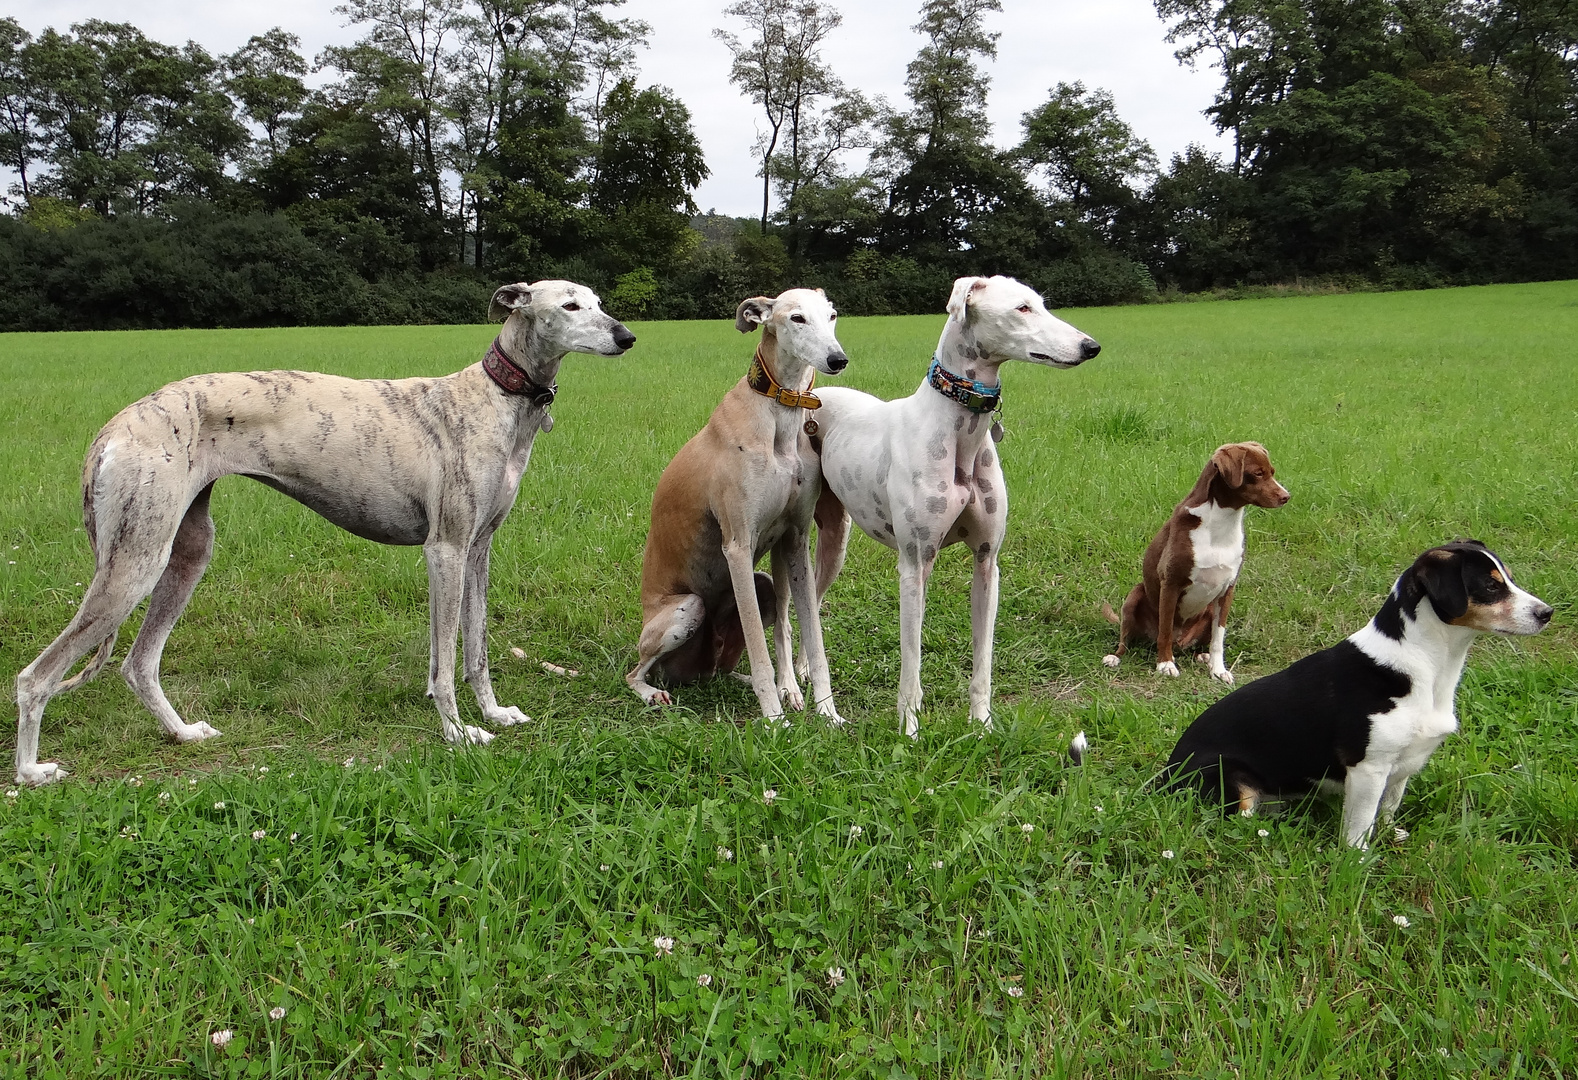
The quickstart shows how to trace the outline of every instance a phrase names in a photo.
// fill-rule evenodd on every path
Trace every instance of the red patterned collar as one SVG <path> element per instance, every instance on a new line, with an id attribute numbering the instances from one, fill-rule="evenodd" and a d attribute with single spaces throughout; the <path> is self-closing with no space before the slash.
<path id="1" fill-rule="evenodd" d="M 543 386 L 533 383 L 525 371 L 505 355 L 497 337 L 489 347 L 482 360 L 482 366 L 489 377 L 503 390 L 509 394 L 529 397 L 535 405 L 545 408 L 555 400 L 558 384 Z"/>

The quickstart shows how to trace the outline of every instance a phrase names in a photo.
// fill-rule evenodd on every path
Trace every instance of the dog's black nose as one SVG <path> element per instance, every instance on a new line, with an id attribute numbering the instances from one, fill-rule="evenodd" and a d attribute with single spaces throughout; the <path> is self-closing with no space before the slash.
<path id="1" fill-rule="evenodd" d="M 1548 605 L 1543 605 L 1533 613 L 1536 620 L 1543 626 L 1549 623 L 1553 614 L 1553 608 Z"/>
<path id="2" fill-rule="evenodd" d="M 622 350 L 627 350 L 633 346 L 637 339 L 635 335 L 625 327 L 621 322 L 613 326 L 612 335 L 615 345 Z"/>
<path id="3" fill-rule="evenodd" d="M 1100 344 L 1093 339 L 1087 337 L 1081 342 L 1080 351 L 1082 360 L 1088 360 L 1098 355 L 1101 350 Z"/>
<path id="4" fill-rule="evenodd" d="M 849 361 L 847 355 L 841 351 L 836 351 L 828 355 L 827 362 L 829 370 L 833 373 L 837 373 L 843 370 L 847 365 Z"/>

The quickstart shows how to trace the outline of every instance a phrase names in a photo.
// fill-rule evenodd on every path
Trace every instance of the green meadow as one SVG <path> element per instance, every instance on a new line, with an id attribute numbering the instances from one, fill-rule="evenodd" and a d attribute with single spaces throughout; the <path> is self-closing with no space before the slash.
<path id="1" fill-rule="evenodd" d="M 40 755 L 73 770 L 65 783 L 0 798 L 0 1077 L 633 1077 L 637 1076 L 1124 1077 L 1571 1076 L 1578 1072 L 1578 638 L 1571 613 L 1578 594 L 1577 282 L 1066 311 L 1104 350 L 1073 372 L 1010 364 L 1004 372 L 1010 519 L 997 632 L 996 729 L 984 737 L 967 720 L 970 559 L 961 547 L 944 551 L 928 592 L 920 740 L 898 732 L 898 585 L 891 554 L 859 534 L 823 614 L 842 729 L 796 714 L 787 730 L 759 721 L 749 687 L 730 680 L 678 690 L 673 710 L 645 710 L 622 682 L 636 655 L 640 556 L 656 477 L 749 362 L 753 343 L 725 323 L 634 324 L 640 343 L 624 358 L 567 357 L 552 432 L 539 437 L 514 512 L 495 538 L 489 645 L 498 697 L 535 718 L 481 749 L 451 750 L 425 697 L 426 583 L 420 551 L 354 539 L 264 486 L 234 477 L 215 488 L 216 557 L 165 653 L 164 686 L 179 710 L 226 733 L 199 746 L 171 746 L 112 668 L 46 712 Z M 1117 636 L 1098 611 L 1135 583 L 1142 549 L 1220 442 L 1263 441 L 1293 502 L 1248 513 L 1248 554 L 1228 629 L 1227 660 L 1241 683 L 1357 630 L 1419 550 L 1455 537 L 1481 538 L 1558 614 L 1543 636 L 1477 643 L 1457 699 L 1461 727 L 1412 784 L 1398 823 L 1368 854 L 1339 847 L 1336 809 L 1318 801 L 1273 817 L 1222 820 L 1189 799 L 1144 790 L 1184 725 L 1227 690 L 1192 663 L 1165 681 L 1141 647 L 1114 673 L 1100 665 Z M 8 680 L 64 627 L 93 569 L 80 518 L 80 460 L 97 429 L 123 405 L 171 380 L 206 371 L 298 367 L 369 378 L 443 374 L 478 360 L 493 330 L 465 326 L 0 335 L 0 670 Z M 916 388 L 942 324 L 942 316 L 840 320 L 851 367 L 834 381 L 891 397 Z M 1063 749 L 1079 729 L 1093 745 L 1085 768 L 1070 768 Z"/>

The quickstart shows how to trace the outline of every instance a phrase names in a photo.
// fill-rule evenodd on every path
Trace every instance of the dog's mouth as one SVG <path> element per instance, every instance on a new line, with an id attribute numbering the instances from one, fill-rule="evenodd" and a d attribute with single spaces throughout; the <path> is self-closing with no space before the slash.
<path id="1" fill-rule="evenodd" d="M 1031 351 L 1028 355 L 1031 360 L 1061 368 L 1070 368 L 1078 366 L 1083 363 L 1083 359 L 1075 359 L 1071 360 L 1055 357 L 1049 354 Z"/>

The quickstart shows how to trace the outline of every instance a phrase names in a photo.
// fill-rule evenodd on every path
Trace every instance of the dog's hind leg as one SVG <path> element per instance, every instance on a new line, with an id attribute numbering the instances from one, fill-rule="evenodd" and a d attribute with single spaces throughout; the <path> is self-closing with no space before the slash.
<path id="1" fill-rule="evenodd" d="M 182 720 L 163 692 L 159 676 L 162 651 L 175 624 L 191 598 L 210 561 L 213 549 L 214 528 L 210 512 L 211 484 L 202 490 L 187 510 L 176 533 L 168 561 L 152 592 L 148 609 L 134 643 L 122 667 L 123 678 L 172 738 L 184 744 L 218 736 L 222 733 L 205 722 L 189 724 Z"/>
<path id="2" fill-rule="evenodd" d="M 430 540 L 424 547 L 428 571 L 430 596 L 430 648 L 429 693 L 439 710 L 443 739 L 452 744 L 486 744 L 494 738 L 493 733 L 478 727 L 461 724 L 455 692 L 456 646 L 463 606 L 466 553 L 458 544 Z"/>
<path id="3" fill-rule="evenodd" d="M 839 498 L 825 482 L 814 511 L 817 534 L 815 554 L 815 597 L 820 611 L 820 605 L 831 585 L 839 574 L 845 562 L 850 534 L 851 519 Z M 810 660 L 802 651 L 796 662 L 796 673 L 803 681 L 810 678 Z"/>
<path id="4" fill-rule="evenodd" d="M 487 648 L 487 596 L 491 550 L 491 535 L 476 540 L 467 553 L 463 586 L 462 612 L 463 668 L 465 681 L 471 686 L 484 720 L 499 727 L 531 722 L 530 717 L 515 706 L 500 707 L 497 703 L 491 681 Z"/>
<path id="5" fill-rule="evenodd" d="M 819 599 L 812 576 L 809 547 L 809 530 L 802 532 L 790 531 L 773 552 L 775 571 L 780 561 L 786 566 L 788 583 L 800 624 L 801 638 L 801 654 L 808 662 L 812 698 L 818 713 L 835 725 L 845 723 L 836 708 L 832 695 L 829 670 L 820 620 Z M 784 606 L 780 599 L 780 612 Z"/>
<path id="6" fill-rule="evenodd" d="M 655 664 L 690 640 L 701 627 L 707 616 L 702 598 L 694 594 L 667 597 L 645 621 L 638 646 L 639 664 L 625 676 L 627 684 L 647 705 L 669 705 L 673 703 L 672 696 L 666 691 L 652 686 L 647 680 Z"/>
<path id="7" fill-rule="evenodd" d="M 1142 583 L 1134 587 L 1122 605 L 1121 614 L 1115 616 L 1109 607 L 1104 604 L 1104 614 L 1119 625 L 1119 644 L 1114 652 L 1103 657 L 1103 664 L 1110 668 L 1116 668 L 1120 666 L 1122 656 L 1127 652 L 1129 637 L 1138 631 L 1143 635 L 1141 609 L 1147 600 L 1143 583 Z"/>

